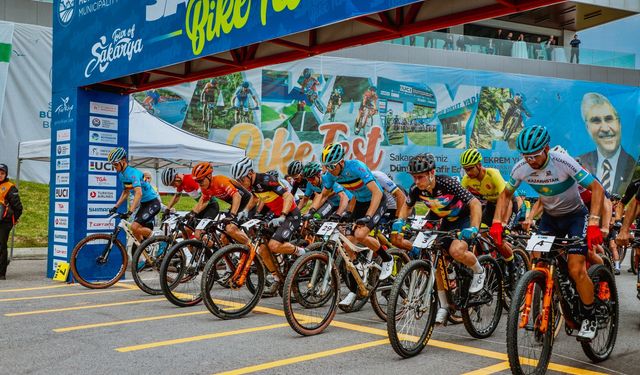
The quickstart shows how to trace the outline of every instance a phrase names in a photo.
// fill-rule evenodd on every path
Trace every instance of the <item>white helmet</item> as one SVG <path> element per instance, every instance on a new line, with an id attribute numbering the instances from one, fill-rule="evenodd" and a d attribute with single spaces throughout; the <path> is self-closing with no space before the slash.
<path id="1" fill-rule="evenodd" d="M 237 180 L 245 176 L 254 169 L 253 163 L 251 159 L 244 157 L 231 166 L 231 173 L 233 178 Z"/>
<path id="2" fill-rule="evenodd" d="M 569 154 L 566 149 L 559 145 L 555 145 L 550 151 L 556 152 L 562 154 L 569 155 Z"/>
<path id="3" fill-rule="evenodd" d="M 174 181 L 177 175 L 177 170 L 174 168 L 168 168 L 164 169 L 161 175 L 161 178 L 163 185 L 167 186 L 171 186 L 171 185 Z"/>

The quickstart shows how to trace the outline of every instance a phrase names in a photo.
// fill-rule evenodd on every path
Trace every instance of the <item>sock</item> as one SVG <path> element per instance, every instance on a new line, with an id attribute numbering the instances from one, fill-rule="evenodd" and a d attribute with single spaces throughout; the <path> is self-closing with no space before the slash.
<path id="1" fill-rule="evenodd" d="M 448 308 L 448 303 L 446 295 L 446 292 L 443 290 L 438 290 L 438 299 L 440 303 L 440 308 Z"/>
<path id="2" fill-rule="evenodd" d="M 480 264 L 479 263 L 477 259 L 474 265 L 470 268 L 472 269 L 474 273 L 479 274 L 484 272 L 484 270 Z"/>
<path id="3" fill-rule="evenodd" d="M 380 248 L 379 250 L 378 248 L 377 254 L 379 255 L 383 262 L 388 262 L 393 260 L 393 257 L 384 250 L 385 249 Z"/>
<path id="4" fill-rule="evenodd" d="M 618 269 L 619 271 L 620 267 L 620 261 L 616 261 L 614 262 L 615 266 L 615 269 Z"/>
<path id="5" fill-rule="evenodd" d="M 513 262 L 514 258 L 513 254 L 512 253 L 511 257 L 503 259 L 505 260 L 505 262 L 509 263 Z"/>
<path id="6" fill-rule="evenodd" d="M 279 282 L 281 281 L 279 275 L 276 273 L 272 273 L 272 275 L 274 279 L 274 281 Z"/>
<path id="7" fill-rule="evenodd" d="M 594 304 L 590 304 L 590 305 L 583 304 L 583 314 L 585 319 L 591 319 L 593 315 L 593 312 Z"/>
<path id="8" fill-rule="evenodd" d="M 304 255 L 306 253 L 305 249 L 301 247 L 297 247 L 295 253 L 295 255 L 300 256 Z"/>

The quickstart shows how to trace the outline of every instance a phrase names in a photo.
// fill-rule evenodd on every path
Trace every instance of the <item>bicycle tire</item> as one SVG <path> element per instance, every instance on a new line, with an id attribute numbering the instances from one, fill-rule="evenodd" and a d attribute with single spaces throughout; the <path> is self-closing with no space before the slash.
<path id="1" fill-rule="evenodd" d="M 70 267 L 74 280 L 86 288 L 95 289 L 104 289 L 113 285 L 119 281 L 125 273 L 128 262 L 128 255 L 125 247 L 117 238 L 113 243 L 120 253 L 121 259 L 121 265 L 115 274 L 111 276 L 107 275 L 106 281 L 90 280 L 83 276 L 84 260 L 79 261 L 78 259 L 85 257 L 80 255 L 82 249 L 88 249 L 84 246 L 93 241 L 111 241 L 111 234 L 98 233 L 90 235 L 79 241 L 75 246 L 72 251 L 70 259 Z M 90 259 L 94 257 L 92 255 L 85 256 Z M 108 266 L 104 266 L 104 272 L 106 272 Z M 115 261 L 119 260 L 114 258 Z"/>
<path id="2" fill-rule="evenodd" d="M 384 321 L 387 322 L 388 301 L 395 278 L 406 264 L 411 260 L 405 251 L 395 248 L 393 248 L 386 251 L 394 258 L 394 270 L 392 274 L 387 280 L 379 281 L 377 287 L 371 292 L 369 300 L 374 311 L 379 318 Z"/>
<path id="3" fill-rule="evenodd" d="M 133 280 L 140 289 L 146 293 L 152 295 L 161 295 L 163 292 L 159 282 L 160 267 L 167 250 L 172 246 L 172 238 L 169 236 L 159 235 L 161 236 L 153 236 L 146 239 L 142 242 L 133 255 L 130 268 Z M 166 245 L 163 253 L 159 256 L 152 254 L 148 254 L 145 258 L 145 264 L 142 269 L 139 267 L 140 259 L 143 253 L 155 243 L 165 243 Z M 155 272 L 157 277 L 142 275 L 140 271 Z M 151 284 L 150 280 L 154 280 L 154 283 L 158 283 L 157 287 Z M 151 260 L 151 264 L 149 264 L 149 260 Z"/>
<path id="4" fill-rule="evenodd" d="M 283 298 L 283 304 L 286 320 L 294 331 L 303 336 L 309 336 L 318 334 L 324 331 L 329 325 L 335 316 L 337 309 L 339 290 L 339 277 L 337 269 L 329 263 L 329 257 L 327 253 L 318 251 L 304 254 L 295 261 L 290 270 L 285 280 Z M 307 313 L 296 316 L 294 309 L 294 305 L 297 301 L 292 296 L 292 291 L 294 284 L 297 284 L 297 277 L 299 273 L 307 267 L 307 262 L 318 262 L 313 266 L 324 267 L 325 273 L 330 266 L 330 277 L 328 290 L 321 293 L 332 293 L 331 298 L 325 296 L 321 296 L 320 300 L 326 301 L 321 307 L 325 306 L 329 303 L 326 313 L 319 317 L 310 318 Z M 305 322 L 314 323 L 318 323 L 312 326 L 305 326 Z M 315 287 L 322 283 L 317 283 L 311 293 L 317 292 Z"/>
<path id="5" fill-rule="evenodd" d="M 482 339 L 490 337 L 498 326 L 502 313 L 502 306 L 504 293 L 503 286 L 502 271 L 496 260 L 489 255 L 483 255 L 477 258 L 479 263 L 484 269 L 484 272 L 488 272 L 483 289 L 478 293 L 491 293 L 493 297 L 489 303 L 476 306 L 472 308 L 465 308 L 461 310 L 463 320 L 465 328 L 470 335 L 475 338 Z M 480 329 L 474 325 L 474 321 L 471 310 L 478 312 L 479 309 L 487 306 L 491 307 L 491 302 L 495 302 L 495 306 L 492 313 L 490 323 L 487 327 Z"/>
<path id="6" fill-rule="evenodd" d="M 598 363 L 608 359 L 615 346 L 619 324 L 619 305 L 617 287 L 613 273 L 606 267 L 602 265 L 594 265 L 589 268 L 588 273 L 594 284 L 594 292 L 598 300 L 599 292 L 603 291 L 598 289 L 603 287 L 602 283 L 606 283 L 609 291 L 609 303 L 597 301 L 601 304 L 597 308 L 604 307 L 610 323 L 609 332 L 606 338 L 606 343 L 601 350 L 594 349 L 594 345 L 601 336 L 602 330 L 598 329 L 596 336 L 593 340 L 586 342 L 581 341 L 582 350 L 594 363 Z"/>
<path id="7" fill-rule="evenodd" d="M 181 261 L 182 248 L 189 246 L 196 246 L 204 248 L 202 241 L 194 239 L 190 239 L 176 244 L 169 249 L 162 262 L 160 270 L 160 284 L 164 295 L 169 302 L 179 307 L 187 307 L 196 305 L 202 301 L 202 294 L 200 289 L 197 294 L 177 292 L 173 292 L 179 285 L 197 278 L 198 274 L 190 275 L 183 257 Z M 171 267 L 176 267 L 177 271 L 177 276 L 173 277 L 167 277 Z M 178 280 L 178 282 L 172 282 L 170 285 L 167 280 Z M 199 281 L 196 285 L 200 286 Z"/>
<path id="8" fill-rule="evenodd" d="M 504 292 L 503 307 L 507 313 L 511 304 L 511 297 L 519 280 L 530 268 L 530 261 L 529 257 L 525 251 L 519 248 L 513 249 L 513 253 L 516 271 L 516 277 L 512 279 L 514 285 L 511 286 L 511 293 L 505 289 Z"/>
<path id="9" fill-rule="evenodd" d="M 204 304 L 211 313 L 219 318 L 226 320 L 241 318 L 253 310 L 260 300 L 265 286 L 265 270 L 259 256 L 256 254 L 251 265 L 250 273 L 247 276 L 245 284 L 239 288 L 234 288 L 228 283 L 229 277 L 225 279 L 220 277 L 218 271 L 218 267 L 222 265 L 229 275 L 235 272 L 237 264 L 229 260 L 230 255 L 237 255 L 232 258 L 238 258 L 249 255 L 249 249 L 247 246 L 238 244 L 230 244 L 218 250 L 206 263 L 201 281 L 201 287 Z M 234 301 L 229 301 L 228 295 L 225 299 L 217 298 L 212 296 L 212 289 L 217 286 L 221 287 L 218 290 L 227 292 L 238 291 L 242 294 L 245 287 L 251 296 L 245 304 L 238 302 L 238 298 Z M 250 276 L 254 273 L 257 278 L 257 283 L 253 283 Z M 254 285 L 250 288 L 249 283 Z M 231 307 L 231 310 L 226 307 Z"/>
<path id="10" fill-rule="evenodd" d="M 507 333 L 506 337 L 508 358 L 511 370 L 513 374 L 545 374 L 547 370 L 551 356 L 554 337 L 554 327 L 550 327 L 542 338 L 542 350 L 540 350 L 540 357 L 537 361 L 535 367 L 520 363 L 522 359 L 530 357 L 519 353 L 519 349 L 524 345 L 518 342 L 518 334 L 520 319 L 521 306 L 523 305 L 529 284 L 534 283 L 541 293 L 534 293 L 534 297 L 541 299 L 546 288 L 546 282 L 544 274 L 540 271 L 536 270 L 532 270 L 525 273 L 518 284 L 514 294 L 514 300 L 509 311 L 507 323 Z M 535 306 L 541 306 L 541 300 L 539 305 L 532 302 L 532 311 L 537 310 Z M 536 318 L 530 312 L 529 319 L 534 321 L 534 330 Z M 528 369 L 533 367 L 533 372 L 524 372 L 523 367 Z M 555 318 L 550 316 L 549 321 L 554 322 Z"/>
<path id="11" fill-rule="evenodd" d="M 389 299 L 387 316 L 394 316 L 398 318 L 394 319 L 387 319 L 387 332 L 392 347 L 397 354 L 404 358 L 408 358 L 418 355 L 426 346 L 431 336 L 435 322 L 435 315 L 437 308 L 437 304 L 434 281 L 431 292 L 424 289 L 428 284 L 428 280 L 431 276 L 432 269 L 430 263 L 422 260 L 413 260 L 406 264 L 396 278 L 393 285 Z M 424 325 L 421 330 L 420 337 L 408 337 L 407 333 L 399 332 L 397 326 L 406 327 L 406 324 L 400 323 L 406 314 L 414 314 L 413 318 L 418 317 Z M 412 281 L 415 290 L 415 283 L 420 283 L 417 294 L 423 298 L 426 294 L 430 300 L 430 306 L 429 310 L 426 314 L 422 311 L 413 313 L 407 309 L 414 304 L 411 288 Z M 403 308 L 403 311 L 398 311 L 398 308 Z M 407 347 L 410 342 L 413 347 Z M 421 277 L 421 281 L 414 281 Z M 418 273 L 414 278 L 414 272 Z M 417 306 L 421 310 L 421 304 Z M 402 290 L 406 288 L 407 286 L 409 290 Z"/>

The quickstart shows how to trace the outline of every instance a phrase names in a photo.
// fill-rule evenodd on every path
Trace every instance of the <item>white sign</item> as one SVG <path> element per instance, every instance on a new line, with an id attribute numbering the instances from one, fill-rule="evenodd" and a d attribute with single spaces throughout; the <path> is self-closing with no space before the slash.
<path id="1" fill-rule="evenodd" d="M 97 131 L 90 131 L 89 138 L 89 142 L 92 143 L 99 143 L 116 145 L 118 143 L 117 138 L 118 134 L 116 133 L 112 133 Z"/>
<path id="2" fill-rule="evenodd" d="M 70 174 L 68 173 L 56 173 L 56 185 L 68 185 L 70 180 Z"/>
<path id="3" fill-rule="evenodd" d="M 56 202 L 58 201 L 54 202 L 55 206 L 55 213 L 60 214 L 68 214 L 69 212 L 69 202 Z"/>
<path id="4" fill-rule="evenodd" d="M 90 120 L 89 124 L 90 128 L 100 129 L 107 130 L 111 130 L 118 131 L 118 120 L 104 117 L 90 116 Z"/>
<path id="5" fill-rule="evenodd" d="M 107 159 L 108 155 L 113 148 L 112 147 L 104 146 L 93 145 L 89 145 L 88 152 L 89 157 L 96 158 L 103 158 Z"/>
<path id="6" fill-rule="evenodd" d="M 56 147 L 56 156 L 68 156 L 70 155 L 71 147 L 69 143 L 65 143 L 61 144 L 58 144 Z"/>
<path id="7" fill-rule="evenodd" d="M 251 228 L 257 224 L 261 222 L 260 221 L 259 219 L 252 219 L 242 224 L 242 227 L 246 229 L 250 229 Z"/>
<path id="8" fill-rule="evenodd" d="M 54 230 L 54 242 L 64 243 L 68 243 L 68 233 L 69 232 L 65 231 Z"/>
<path id="9" fill-rule="evenodd" d="M 116 190 L 96 189 L 89 189 L 88 192 L 88 200 L 91 201 L 115 201 L 116 199 Z"/>
<path id="10" fill-rule="evenodd" d="M 59 257 L 66 258 L 68 253 L 68 249 L 66 245 L 62 245 L 54 244 L 53 247 L 53 255 L 57 257 Z"/>
<path id="11" fill-rule="evenodd" d="M 61 159 L 57 159 L 56 162 L 56 170 L 69 170 L 70 168 L 70 158 L 63 158 Z"/>
<path id="12" fill-rule="evenodd" d="M 431 247 L 437 237 L 436 233 L 429 236 L 429 233 L 425 234 L 425 232 L 420 232 L 417 236 L 413 243 L 413 246 L 420 249 L 426 249 L 431 248 Z"/>
<path id="13" fill-rule="evenodd" d="M 61 129 L 56 132 L 56 138 L 57 142 L 65 142 L 70 141 L 71 137 L 71 129 Z"/>
<path id="14" fill-rule="evenodd" d="M 196 228 L 196 230 L 204 230 L 208 224 L 213 220 L 209 219 L 205 219 L 207 218 L 200 220 Z"/>
<path id="15" fill-rule="evenodd" d="M 424 216 L 418 216 L 413 219 L 411 223 L 411 229 L 416 230 L 421 230 L 426 222 L 427 222 L 426 215 Z"/>
<path id="16" fill-rule="evenodd" d="M 115 227 L 115 223 L 114 221 L 107 218 L 89 218 L 87 221 L 87 230 L 99 231 L 102 230 L 113 230 Z"/>
<path id="17" fill-rule="evenodd" d="M 556 236 L 547 236 L 535 234 L 528 240 L 526 249 L 527 251 L 550 252 L 552 246 Z"/>
<path id="18" fill-rule="evenodd" d="M 116 176 L 112 175 L 105 175 L 89 174 L 88 177 L 88 186 L 109 187 L 115 187 L 117 181 Z"/>
<path id="19" fill-rule="evenodd" d="M 111 204 L 94 204 L 92 203 L 87 205 L 87 215 L 92 216 L 106 216 L 109 214 L 109 210 L 114 206 Z"/>
<path id="20" fill-rule="evenodd" d="M 59 263 L 68 261 L 65 259 L 53 259 L 53 265 L 52 270 L 55 272 L 57 268 Z"/>
<path id="21" fill-rule="evenodd" d="M 117 173 L 114 169 L 112 164 L 106 161 L 96 160 L 89 160 L 89 172 L 98 172 L 113 173 Z"/>
<path id="22" fill-rule="evenodd" d="M 320 228 L 317 232 L 317 235 L 322 236 L 330 234 L 334 231 L 338 224 L 339 223 L 331 222 L 325 222 Z"/>
<path id="23" fill-rule="evenodd" d="M 118 116 L 118 106 L 114 104 L 90 101 L 90 113 L 94 114 L 103 115 L 114 116 Z"/>
<path id="24" fill-rule="evenodd" d="M 68 227 L 68 217 L 64 216 L 55 216 L 54 219 L 54 227 L 57 228 L 62 228 L 67 229 Z"/>
<path id="25" fill-rule="evenodd" d="M 54 195 L 55 199 L 69 199 L 69 191 L 70 191 L 68 187 L 64 187 L 66 188 L 55 188 Z"/>

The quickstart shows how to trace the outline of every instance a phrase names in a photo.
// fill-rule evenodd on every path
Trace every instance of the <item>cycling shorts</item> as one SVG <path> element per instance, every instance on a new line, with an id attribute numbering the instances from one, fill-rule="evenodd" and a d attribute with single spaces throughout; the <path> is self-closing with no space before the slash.
<path id="1" fill-rule="evenodd" d="M 161 203 L 159 199 L 155 199 L 145 202 L 141 202 L 135 216 L 134 222 L 144 226 L 149 223 L 153 224 L 154 219 L 156 215 L 160 212 L 161 208 Z"/>
<path id="2" fill-rule="evenodd" d="M 217 216 L 219 212 L 219 205 L 216 199 L 214 198 L 209 201 L 208 205 L 204 208 L 204 210 L 197 214 L 195 218 L 202 219 L 215 219 Z"/>
<path id="3" fill-rule="evenodd" d="M 371 219 L 367 225 L 367 227 L 371 230 L 379 223 L 387 209 L 386 199 L 385 199 L 384 194 L 377 209 Z M 355 220 L 365 217 L 370 205 L 370 202 L 356 202 L 353 213 L 351 217 Z M 352 229 L 347 228 L 346 233 L 348 235 L 352 235 Z"/>
<path id="4" fill-rule="evenodd" d="M 335 206 L 331 204 L 331 203 L 327 201 L 316 211 L 323 218 L 327 218 L 337 211 L 338 207 L 337 205 Z"/>
<path id="5" fill-rule="evenodd" d="M 456 221 L 441 220 L 440 230 L 443 231 L 462 230 L 471 227 L 471 218 L 468 214 L 467 216 L 459 217 Z M 453 241 L 453 238 L 447 238 L 443 240 L 444 248 L 448 250 L 451 245 Z M 473 239 L 463 239 L 462 241 L 466 242 L 468 246 L 471 246 Z"/>
<path id="6" fill-rule="evenodd" d="M 293 233 L 298 230 L 301 224 L 301 217 L 300 212 L 298 208 L 296 208 L 286 216 L 285 221 L 280 225 L 276 231 L 272 236 L 271 239 L 279 242 L 284 243 L 289 241 Z"/>
<path id="7" fill-rule="evenodd" d="M 541 234 L 546 235 L 550 235 L 558 237 L 580 237 L 584 238 L 586 234 L 588 211 L 584 205 L 577 210 L 568 214 L 560 216 L 552 216 L 545 213 L 544 212 L 538 224 L 538 228 Z M 568 253 L 587 256 L 588 249 L 586 245 L 569 249 Z"/>

